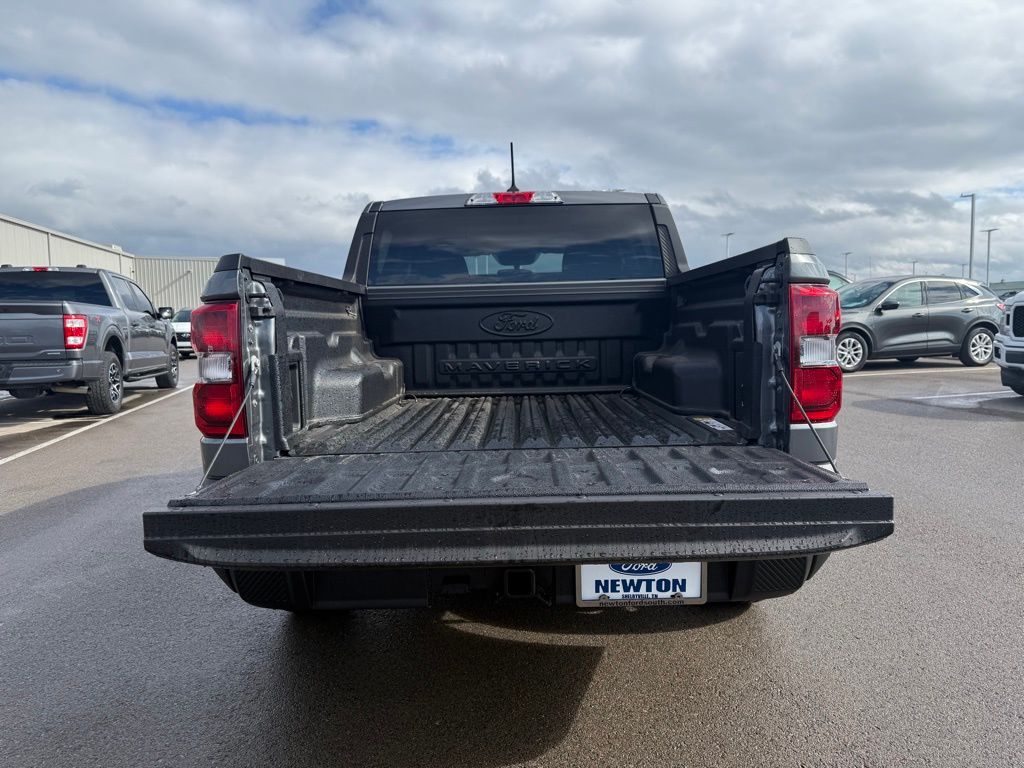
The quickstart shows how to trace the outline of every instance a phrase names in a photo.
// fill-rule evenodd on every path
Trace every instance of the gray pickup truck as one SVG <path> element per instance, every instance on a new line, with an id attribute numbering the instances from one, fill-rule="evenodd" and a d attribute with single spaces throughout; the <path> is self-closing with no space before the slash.
<path id="1" fill-rule="evenodd" d="M 835 451 L 843 379 L 835 358 L 840 306 L 825 269 L 804 240 L 791 238 L 709 265 L 690 269 L 668 206 L 658 194 L 567 191 L 450 195 L 372 203 L 359 220 L 342 280 L 235 255 L 222 258 L 190 320 L 199 376 L 193 400 L 204 465 L 215 482 L 144 516 L 145 548 L 162 557 L 212 567 L 228 586 L 251 604 L 294 611 L 417 606 L 464 598 L 523 599 L 582 607 L 756 601 L 794 592 L 818 571 L 830 553 L 877 541 L 893 532 L 893 497 L 819 466 Z"/>
<path id="2" fill-rule="evenodd" d="M 157 310 L 139 286 L 124 276 L 103 269 L 50 267 L 0 267 L 0 388 L 17 398 L 34 398 L 51 391 L 84 393 L 90 413 L 113 414 L 121 409 L 124 382 L 154 377 L 159 388 L 176 388 L 178 381 L 178 354 L 170 321 L 173 311 L 169 306 Z"/>

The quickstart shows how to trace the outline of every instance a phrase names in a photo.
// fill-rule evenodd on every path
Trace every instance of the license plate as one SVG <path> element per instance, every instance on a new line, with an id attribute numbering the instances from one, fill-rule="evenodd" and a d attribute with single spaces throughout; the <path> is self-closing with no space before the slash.
<path id="1" fill-rule="evenodd" d="M 577 566 L 577 606 L 608 606 L 625 607 L 633 605 L 697 604 L 706 602 L 706 582 L 707 564 L 700 562 L 647 562 L 631 563 L 590 564 Z"/>

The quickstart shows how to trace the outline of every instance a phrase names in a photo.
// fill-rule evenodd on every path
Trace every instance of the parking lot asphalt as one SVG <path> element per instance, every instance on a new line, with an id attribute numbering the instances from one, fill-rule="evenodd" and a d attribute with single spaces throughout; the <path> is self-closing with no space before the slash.
<path id="1" fill-rule="evenodd" d="M 897 496 L 897 533 L 880 544 L 839 553 L 797 594 L 744 609 L 711 606 L 581 612 L 532 606 L 467 611 L 371 611 L 302 620 L 242 604 L 210 571 L 157 559 L 142 550 L 140 514 L 192 489 L 201 475 L 189 396 L 141 391 L 134 410 L 105 423 L 81 415 L 52 419 L 81 404 L 44 403 L 47 412 L 33 412 L 24 401 L 0 403 L 0 766 L 174 766 L 839 765 L 1021 766 L 1024 741 L 1024 583 L 1020 453 L 1024 440 L 1024 400 L 1000 386 L 997 368 L 966 369 L 954 361 L 921 361 L 911 367 L 879 362 L 846 379 L 838 464 L 844 473 Z M 194 362 L 183 365 L 183 381 L 194 380 Z"/>

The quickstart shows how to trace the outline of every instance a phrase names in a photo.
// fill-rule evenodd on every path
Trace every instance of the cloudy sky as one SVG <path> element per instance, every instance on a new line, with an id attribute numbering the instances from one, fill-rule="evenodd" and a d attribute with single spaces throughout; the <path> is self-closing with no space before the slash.
<path id="1" fill-rule="evenodd" d="M 854 275 L 909 271 L 912 259 L 924 270 L 958 275 L 968 257 L 970 204 L 959 193 L 978 194 L 976 255 L 984 278 L 985 238 L 979 230 L 993 226 L 992 279 L 1024 279 L 1024 4 L 1017 2 L 651 2 L 564 0 L 558 3 L 393 0 L 280 2 L 6 0 L 0 32 L 0 212 L 145 254 L 214 255 L 238 250 L 338 274 L 356 217 L 367 201 L 445 191 L 498 190 L 507 186 L 507 141 L 516 141 L 520 188 L 616 188 L 662 192 L 674 209 L 692 265 L 722 258 L 722 232 L 733 231 L 733 253 L 791 235 L 805 236 L 830 267 L 840 266 L 847 250 Z"/>

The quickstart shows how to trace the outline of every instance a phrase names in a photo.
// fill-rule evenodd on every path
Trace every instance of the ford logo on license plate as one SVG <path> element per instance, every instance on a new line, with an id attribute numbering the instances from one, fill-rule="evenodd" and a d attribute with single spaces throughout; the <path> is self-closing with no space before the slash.
<path id="1" fill-rule="evenodd" d="M 615 572 L 628 575 L 637 574 L 656 574 L 661 573 L 669 569 L 672 564 L 667 563 L 630 563 L 610 564 L 609 567 Z"/>

